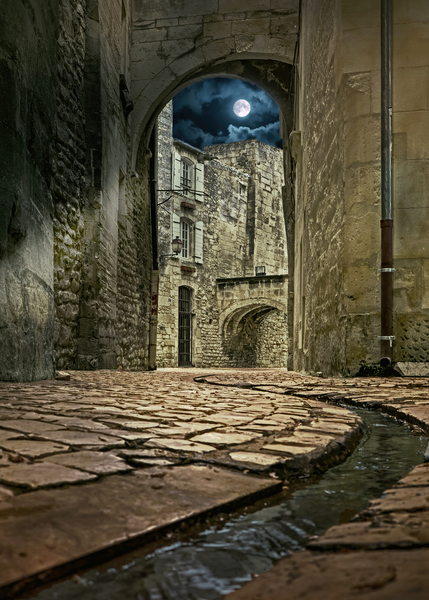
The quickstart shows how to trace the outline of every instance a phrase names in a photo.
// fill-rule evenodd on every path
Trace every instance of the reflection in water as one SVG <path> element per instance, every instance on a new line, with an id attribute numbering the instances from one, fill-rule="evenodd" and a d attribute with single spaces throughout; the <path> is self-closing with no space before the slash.
<path id="1" fill-rule="evenodd" d="M 276 561 L 287 554 L 302 549 L 311 536 L 319 535 L 332 525 L 349 520 L 352 516 L 364 508 L 368 500 L 375 498 L 417 464 L 422 462 L 427 439 L 411 435 L 407 427 L 377 412 L 359 411 L 364 417 L 368 428 L 368 435 L 345 463 L 332 469 L 319 481 L 295 493 L 293 497 L 276 506 L 271 506 L 251 514 L 232 519 L 221 528 L 211 527 L 188 542 L 180 542 L 161 549 L 148 556 L 136 559 L 119 569 L 110 569 L 104 572 L 93 570 L 80 577 L 55 585 L 36 596 L 41 600 L 215 600 L 237 588 L 254 576 L 270 569 Z"/>

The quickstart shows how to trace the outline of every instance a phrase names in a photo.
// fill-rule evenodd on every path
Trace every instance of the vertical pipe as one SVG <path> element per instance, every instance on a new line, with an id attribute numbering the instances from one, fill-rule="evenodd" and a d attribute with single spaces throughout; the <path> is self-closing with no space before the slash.
<path id="1" fill-rule="evenodd" d="M 392 360 L 393 318 L 393 223 L 392 204 L 392 0 L 381 0 L 381 206 L 381 291 L 381 354 L 380 365 L 385 367 L 390 365 Z"/>

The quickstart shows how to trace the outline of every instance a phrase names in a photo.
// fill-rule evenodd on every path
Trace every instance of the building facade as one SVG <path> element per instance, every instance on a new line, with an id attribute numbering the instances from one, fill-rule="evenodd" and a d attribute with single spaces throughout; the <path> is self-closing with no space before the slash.
<path id="1" fill-rule="evenodd" d="M 282 203 L 283 171 L 282 150 L 254 140 L 205 147 L 203 152 L 172 138 L 172 110 L 170 102 L 158 118 L 158 208 L 160 268 L 157 360 L 157 366 L 287 366 L 287 255 Z M 177 237 L 183 241 L 183 248 L 177 256 L 172 256 L 171 243 Z"/>

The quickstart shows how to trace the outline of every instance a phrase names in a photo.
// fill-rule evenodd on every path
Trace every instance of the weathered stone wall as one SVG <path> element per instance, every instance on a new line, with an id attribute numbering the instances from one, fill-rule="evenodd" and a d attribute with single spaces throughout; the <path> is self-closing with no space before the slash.
<path id="1" fill-rule="evenodd" d="M 394 17 L 393 98 L 394 206 L 394 266 L 396 270 L 394 276 L 394 334 L 396 338 L 393 351 L 393 360 L 404 361 L 429 362 L 429 247 L 428 234 L 429 212 L 429 150 L 427 141 L 429 133 L 429 95 L 427 81 L 429 66 L 428 41 L 429 35 L 429 4 L 412 0 L 408 2 L 402 0 L 395 3 Z M 378 78 L 373 74 L 371 80 L 374 111 L 377 106 L 379 97 Z"/>
<path id="2" fill-rule="evenodd" d="M 338 73 L 338 60 L 341 68 L 339 18 L 339 3 L 335 0 L 321 2 L 308 0 L 303 5 L 299 63 L 300 88 L 298 97 L 299 107 L 299 118 L 297 127 L 301 132 L 301 147 L 297 149 L 295 256 L 295 294 L 294 369 L 300 369 L 323 371 L 332 373 L 341 372 L 346 363 L 345 332 L 346 325 L 343 306 L 343 285 L 344 269 L 342 261 L 343 193 L 343 167 L 344 161 L 343 138 L 343 91 Z"/>
<path id="3" fill-rule="evenodd" d="M 55 258 L 56 320 L 55 341 L 58 368 L 116 368 L 143 369 L 147 367 L 151 255 L 150 211 L 148 188 L 148 156 L 143 148 L 135 170 L 141 174 L 139 179 L 130 169 L 130 116 L 125 116 L 120 96 L 120 74 L 129 81 L 130 28 L 131 24 L 130 3 L 112 1 L 100 3 L 96 0 L 61 0 L 58 48 L 59 82 L 57 97 L 56 131 L 53 162 L 54 177 L 52 186 L 55 204 Z"/>
<path id="4" fill-rule="evenodd" d="M 150 193 L 148 182 L 145 177 L 148 170 L 147 165 L 150 156 L 142 149 L 139 155 L 137 163 L 137 171 L 140 179 L 128 180 L 125 198 L 126 210 L 119 217 L 117 272 L 118 285 L 116 334 L 117 338 L 116 347 L 117 364 L 125 369 L 136 370 L 146 370 L 148 366 L 150 305 L 151 274 L 152 268 Z"/>
<path id="5" fill-rule="evenodd" d="M 85 177 L 85 126 L 84 103 L 85 11 L 86 1 L 78 0 L 60 0 L 58 50 L 58 85 L 56 99 L 56 113 L 52 168 L 53 174 L 51 186 L 55 209 L 54 224 L 54 282 L 56 311 L 54 345 L 57 368 L 76 368 L 78 351 L 79 306 L 80 299 L 83 237 L 84 225 L 82 211 L 86 200 Z"/>
<path id="6" fill-rule="evenodd" d="M 285 366 L 287 353 L 287 331 L 281 332 L 274 342 L 272 336 L 277 326 L 284 326 L 286 315 L 278 307 L 286 309 L 286 302 L 281 299 L 287 291 L 283 284 L 274 290 L 268 277 L 255 278 L 255 265 L 265 265 L 269 275 L 288 272 L 282 207 L 280 203 L 282 180 L 282 151 L 253 140 L 204 148 L 204 167 L 201 162 L 203 155 L 200 151 L 171 140 L 171 103 L 161 113 L 158 123 L 158 190 L 167 190 L 159 193 L 159 239 L 160 269 L 159 314 L 157 360 L 158 367 L 178 366 L 178 286 L 186 286 L 192 290 L 192 327 L 193 331 L 192 364 L 203 367 L 218 366 L 259 366 L 259 361 L 272 366 Z M 193 255 L 187 258 L 162 255 L 171 254 L 171 241 L 174 236 L 174 218 L 188 220 L 191 226 L 191 235 L 195 237 L 195 228 L 199 222 L 203 224 L 203 262 Z M 204 172 L 204 195 L 185 194 L 173 190 L 175 178 L 172 166 L 177 159 L 178 153 Z M 239 328 L 235 325 L 231 336 L 223 325 L 227 313 L 236 313 L 239 303 L 242 321 Z M 230 284 L 218 285 L 218 278 L 238 278 Z M 191 242 L 195 252 L 195 239 Z M 253 338 L 249 343 L 249 330 Z M 279 317 L 272 319 L 275 312 Z"/>
<path id="7" fill-rule="evenodd" d="M 53 343 L 54 322 L 52 200 L 50 189 L 52 141 L 54 134 L 55 98 L 57 83 L 56 55 L 58 31 L 58 4 L 55 0 L 33 3 L 16 0 L 3 0 L 0 7 L 0 127 L 1 133 L 0 156 L 0 379 L 12 381 L 41 379 L 52 377 L 54 370 Z"/>
<path id="8" fill-rule="evenodd" d="M 264 368 L 270 368 L 273 366 L 286 368 L 288 361 L 288 322 L 287 315 L 284 311 L 274 310 L 267 314 L 258 324 L 258 334 L 255 341 L 256 349 L 256 358 L 255 362 L 258 367 Z"/>
<path id="9" fill-rule="evenodd" d="M 284 181 L 281 151 L 270 145 L 253 140 L 249 142 L 238 142 L 205 147 L 205 151 L 218 157 L 222 162 L 242 171 L 247 174 L 249 178 L 246 186 L 247 202 L 246 227 L 248 244 L 245 275 L 253 277 L 255 266 L 261 265 L 266 266 L 266 273 L 271 274 L 283 272 L 287 272 L 286 246 L 284 220 L 282 210 L 282 199 L 280 191 Z"/>
<path id="10" fill-rule="evenodd" d="M 219 366 L 228 367 L 257 367 L 262 368 L 287 367 L 288 353 L 288 338 L 287 315 L 284 311 L 274 309 L 269 311 L 265 308 L 260 311 L 252 311 L 241 319 L 235 331 L 232 326 L 225 331 L 222 340 L 223 353 L 219 361 Z"/>
<path id="11" fill-rule="evenodd" d="M 295 367 L 328 372 L 355 373 L 361 364 L 377 363 L 380 357 L 380 280 L 378 272 L 380 263 L 380 3 L 367 2 L 359 6 L 351 0 L 319 2 L 304 1 L 300 55 L 299 125 L 302 146 L 298 151 L 296 212 L 295 315 Z M 428 110 L 427 73 L 427 10 L 419 1 L 400 1 L 394 3 L 394 77 L 393 119 L 394 135 L 394 311 L 394 360 L 428 361 L 429 312 L 427 267 L 429 252 L 426 226 L 429 208 L 425 191 L 428 185 L 428 156 L 422 139 L 426 135 Z"/>

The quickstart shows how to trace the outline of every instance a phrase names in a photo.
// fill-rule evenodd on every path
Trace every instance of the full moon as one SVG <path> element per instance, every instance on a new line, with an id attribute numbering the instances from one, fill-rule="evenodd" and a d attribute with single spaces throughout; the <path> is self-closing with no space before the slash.
<path id="1" fill-rule="evenodd" d="M 233 107 L 233 110 L 236 115 L 240 117 L 244 117 L 248 115 L 251 109 L 250 103 L 243 99 L 239 99 L 241 100 L 236 101 Z"/>

